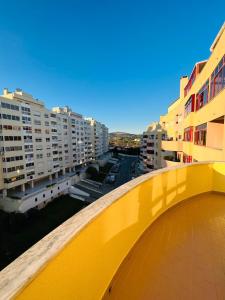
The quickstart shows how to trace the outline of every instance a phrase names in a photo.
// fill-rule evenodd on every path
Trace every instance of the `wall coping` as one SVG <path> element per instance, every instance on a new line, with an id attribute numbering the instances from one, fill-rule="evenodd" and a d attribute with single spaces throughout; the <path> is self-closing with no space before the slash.
<path id="1" fill-rule="evenodd" d="M 134 179 L 103 196 L 67 220 L 31 247 L 0 272 L 0 299 L 3 300 L 9 299 L 16 296 L 20 290 L 28 284 L 47 264 L 53 258 L 66 246 L 71 239 L 78 235 L 80 231 L 93 221 L 93 220 L 113 203 L 117 201 L 131 190 L 146 181 L 160 174 L 175 170 L 186 168 L 196 165 L 219 163 L 225 163 L 223 162 L 208 161 L 206 162 L 198 162 L 168 167 L 151 172 Z"/>

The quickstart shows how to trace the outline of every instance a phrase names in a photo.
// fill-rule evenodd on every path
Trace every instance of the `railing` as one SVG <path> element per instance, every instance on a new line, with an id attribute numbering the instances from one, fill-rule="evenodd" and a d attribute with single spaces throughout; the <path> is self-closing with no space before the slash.
<path id="1" fill-rule="evenodd" d="M 1 272 L 0 281 L 0 299 L 8 299 L 13 297 L 17 299 L 38 299 L 42 298 L 49 299 L 101 299 L 107 290 L 112 279 L 122 262 L 126 257 L 136 242 L 147 228 L 163 213 L 171 207 L 184 200 L 202 193 L 213 191 L 225 193 L 225 162 L 209 162 L 207 163 L 197 163 L 162 169 L 142 176 L 131 181 L 110 193 L 104 196 L 75 215 L 35 245 Z"/>
<path id="2" fill-rule="evenodd" d="M 23 150 L 27 153 L 28 152 L 33 152 L 34 151 L 33 148 L 31 149 L 27 149 Z"/>

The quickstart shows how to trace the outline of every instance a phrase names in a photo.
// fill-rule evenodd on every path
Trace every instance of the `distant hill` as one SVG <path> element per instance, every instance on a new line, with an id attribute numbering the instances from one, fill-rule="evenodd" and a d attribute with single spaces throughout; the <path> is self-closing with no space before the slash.
<path id="1" fill-rule="evenodd" d="M 140 147 L 140 140 L 142 135 L 140 134 L 135 134 L 123 132 L 113 132 L 109 134 L 110 141 L 110 145 L 112 146 L 125 147 Z"/>
<path id="2" fill-rule="evenodd" d="M 140 134 L 136 134 L 124 132 L 112 132 L 108 134 L 110 135 L 108 136 L 113 137 L 117 136 L 122 137 L 120 136 L 134 137 L 134 136 L 139 138 L 139 137 L 143 136 Z"/>

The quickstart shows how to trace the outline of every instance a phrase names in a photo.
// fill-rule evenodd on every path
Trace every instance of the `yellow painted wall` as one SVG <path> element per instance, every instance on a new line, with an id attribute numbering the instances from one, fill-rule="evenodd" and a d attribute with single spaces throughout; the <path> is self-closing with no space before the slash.
<path id="1" fill-rule="evenodd" d="M 169 151 L 182 151 L 182 149 L 183 143 L 180 141 L 162 141 L 161 144 L 161 148 L 166 150 Z"/>
<path id="2" fill-rule="evenodd" d="M 153 221 L 169 208 L 183 200 L 200 193 L 211 191 L 213 184 L 213 164 L 196 164 L 183 167 L 175 168 L 168 171 L 155 171 L 155 176 L 149 175 L 144 182 L 133 188 L 119 199 L 115 201 L 90 223 L 80 231 L 56 257 L 52 259 L 21 293 L 17 297 L 17 299 L 77 299 L 81 300 L 96 299 L 101 299 L 115 273 L 121 263 L 137 240 Z M 224 177 L 225 169 L 225 163 L 219 167 Z M 217 188 L 221 188 L 223 179 L 219 177 L 220 183 Z"/>
<path id="3" fill-rule="evenodd" d="M 224 124 L 217 123 L 213 122 L 208 122 L 207 127 L 207 134 L 208 136 L 206 146 L 209 147 L 219 149 L 223 149 L 224 128 Z"/>
<path id="4" fill-rule="evenodd" d="M 183 118 L 181 128 L 177 129 L 175 123 L 176 117 L 176 113 L 181 114 L 185 112 L 184 111 L 184 107 L 189 98 L 192 94 L 196 95 L 203 85 L 210 77 L 215 68 L 218 64 L 221 59 L 225 54 L 225 32 L 224 30 L 208 60 L 200 74 L 197 77 L 191 89 L 188 94 L 184 98 L 183 89 L 187 82 L 187 77 L 183 79 L 186 81 L 180 82 L 180 98 L 174 103 L 169 106 L 167 114 L 160 118 L 160 122 L 162 119 L 166 124 L 166 128 L 164 128 L 168 130 L 168 136 L 172 137 L 176 136 L 177 131 L 181 132 L 182 137 L 185 128 L 192 126 L 196 126 L 205 123 L 207 123 L 217 118 L 225 115 L 225 88 L 215 97 L 210 101 L 206 105 L 196 112 L 192 112 L 187 116 L 185 118 L 183 114 Z M 221 130 L 220 136 L 223 152 L 221 155 L 221 151 L 205 150 L 205 148 L 202 152 L 202 156 L 198 148 L 191 146 L 183 145 L 183 152 L 188 155 L 190 155 L 195 159 L 200 161 L 209 160 L 225 160 L 225 130 L 223 130 L 223 135 Z M 209 140 L 208 146 L 214 146 L 212 142 L 213 137 L 209 137 L 210 134 L 210 130 L 208 136 Z M 170 148 L 168 143 L 168 149 L 164 147 L 163 150 L 169 150 Z"/>

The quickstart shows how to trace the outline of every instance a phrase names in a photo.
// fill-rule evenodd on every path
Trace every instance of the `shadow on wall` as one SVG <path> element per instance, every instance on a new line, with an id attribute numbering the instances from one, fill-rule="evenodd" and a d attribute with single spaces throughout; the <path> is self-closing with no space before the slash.
<path id="1" fill-rule="evenodd" d="M 51 260 L 43 270 L 36 277 L 32 282 L 25 290 L 25 295 L 32 295 L 48 293 L 49 298 L 57 295 L 57 299 L 65 299 L 75 295 L 80 299 L 100 299 L 109 286 L 119 267 L 137 241 L 148 227 L 163 213 L 171 207 L 184 200 L 196 195 L 214 190 L 217 191 L 225 191 L 225 163 L 211 163 L 205 164 L 198 163 L 192 165 L 184 166 L 167 170 L 160 170 L 136 179 L 139 184 L 135 186 L 135 182 L 130 182 L 100 199 L 79 216 L 90 215 L 90 209 L 96 210 L 98 205 L 104 209 L 99 214 L 87 222 L 79 232 L 72 236 L 69 243 L 61 250 L 56 259 Z M 65 236 L 67 228 L 62 226 L 60 229 Z M 118 191 L 123 192 L 124 189 L 125 194 L 119 196 Z M 47 279 L 48 286 L 45 285 Z M 51 288 L 49 287 L 57 287 L 57 289 Z M 112 200 L 112 204 L 108 205 Z"/>

